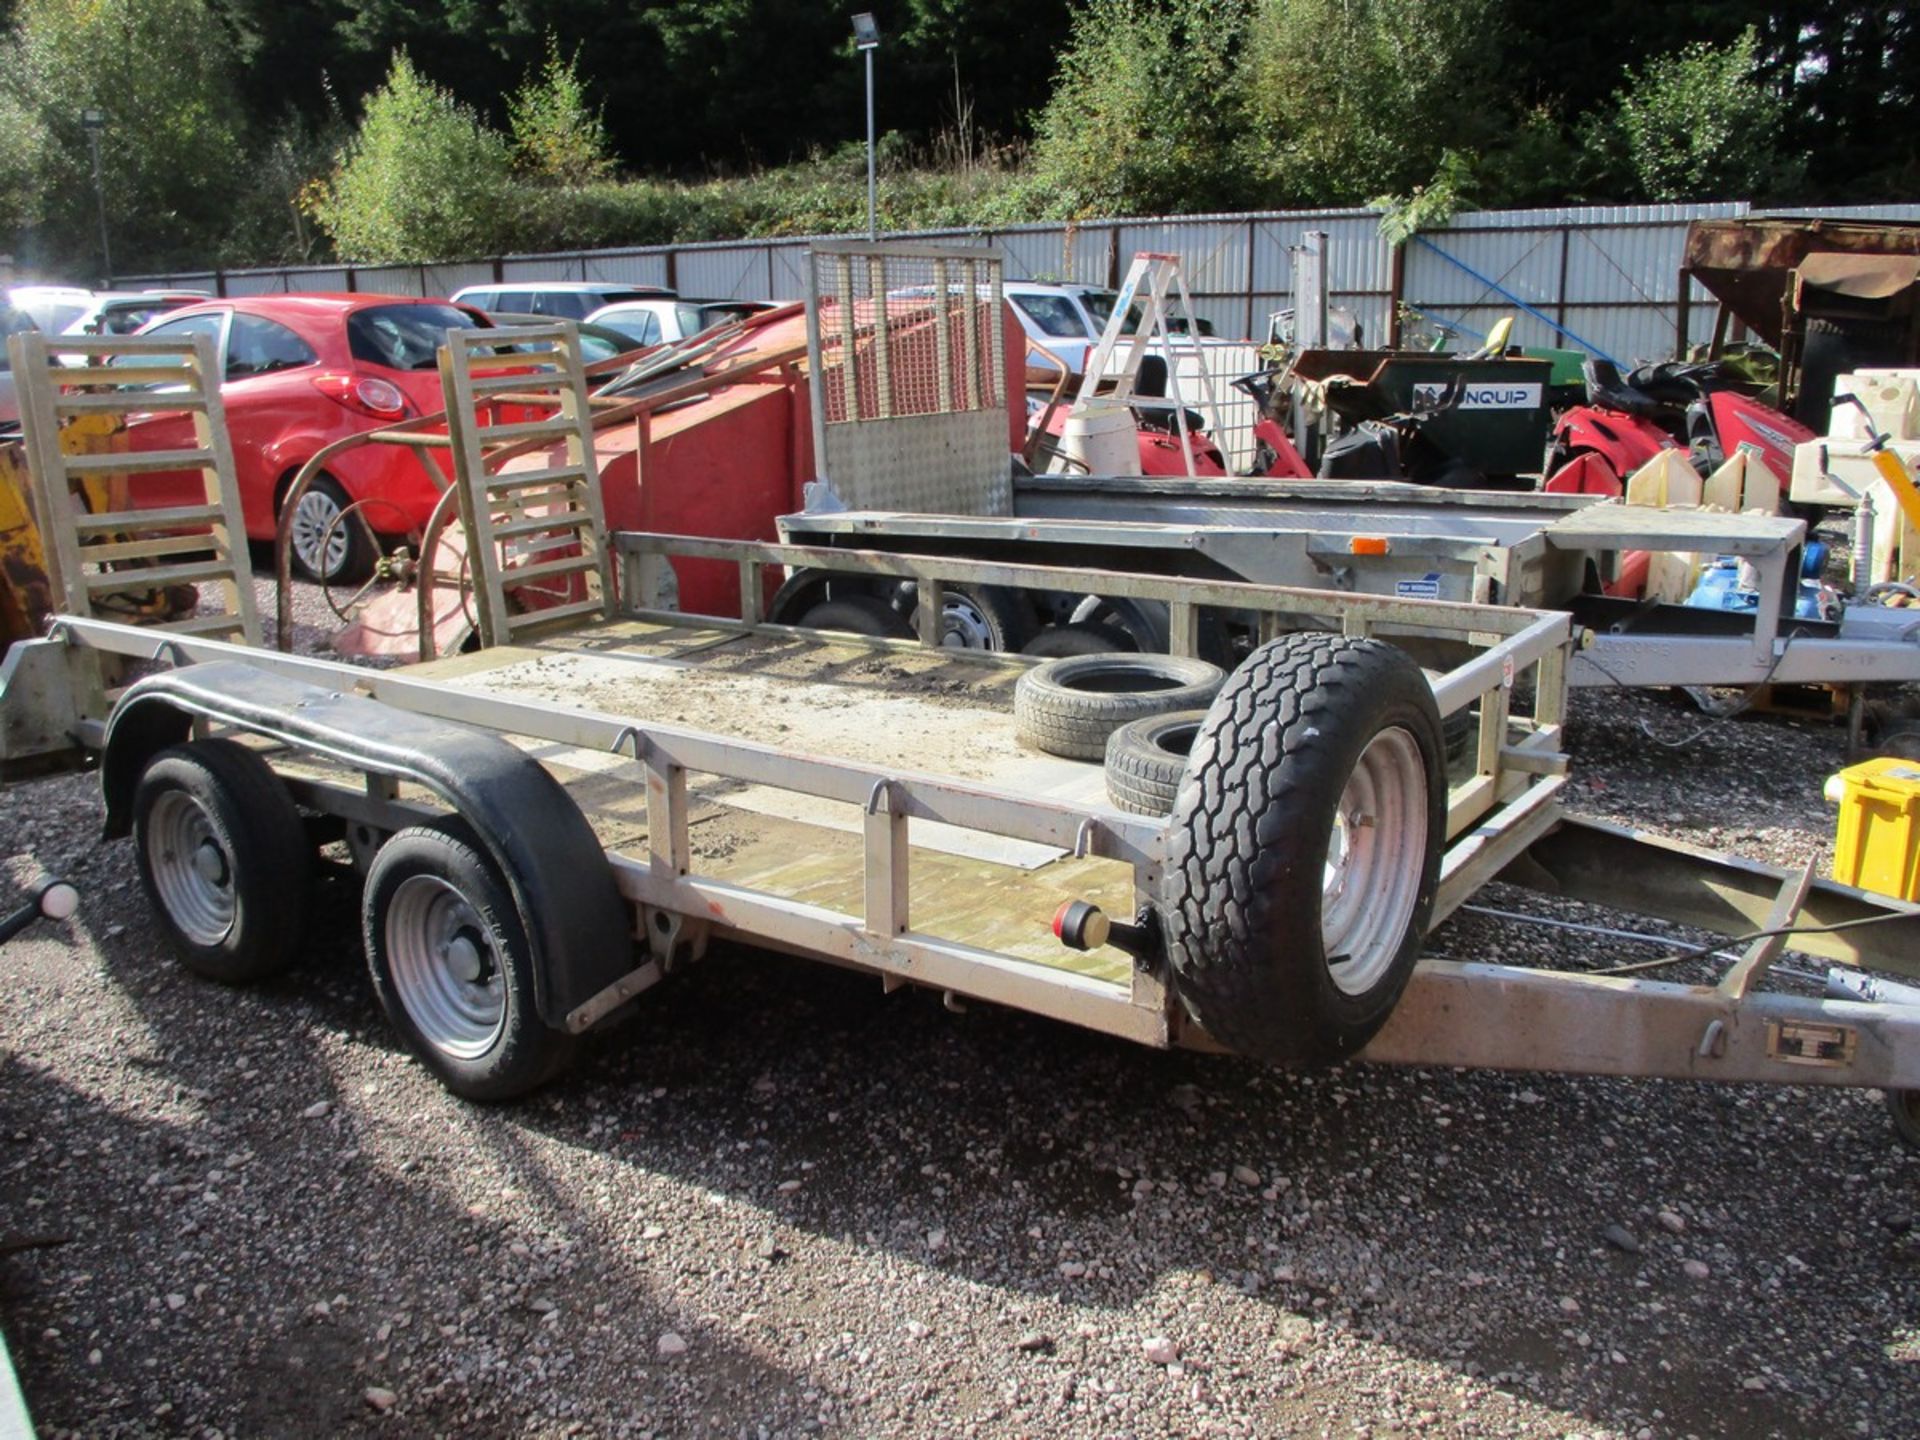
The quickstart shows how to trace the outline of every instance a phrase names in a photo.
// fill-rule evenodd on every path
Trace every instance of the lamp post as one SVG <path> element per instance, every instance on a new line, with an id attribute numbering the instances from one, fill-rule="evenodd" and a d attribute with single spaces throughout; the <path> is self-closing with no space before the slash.
<path id="1" fill-rule="evenodd" d="M 874 56 L 880 42 L 878 26 L 873 13 L 862 12 L 851 17 L 856 48 L 865 58 L 868 195 L 868 232 L 870 240 L 877 240 L 876 202 L 877 194 L 875 149 Z"/>
<path id="2" fill-rule="evenodd" d="M 108 236 L 106 208 L 100 156 L 100 137 L 107 121 L 107 114 L 101 109 L 87 108 L 82 111 L 81 122 L 87 134 L 91 152 L 93 176 L 98 212 L 102 258 L 106 288 L 111 288 L 113 271 Z"/>

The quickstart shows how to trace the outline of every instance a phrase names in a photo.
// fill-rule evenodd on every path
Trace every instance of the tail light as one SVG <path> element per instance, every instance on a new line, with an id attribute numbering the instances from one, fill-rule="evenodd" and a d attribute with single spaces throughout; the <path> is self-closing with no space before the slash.
<path id="1" fill-rule="evenodd" d="M 411 409 L 406 395 L 392 382 L 373 376 L 357 376 L 349 374 L 324 374 L 314 378 L 311 383 L 324 395 L 351 410 L 384 421 L 398 420 L 409 414 Z"/>

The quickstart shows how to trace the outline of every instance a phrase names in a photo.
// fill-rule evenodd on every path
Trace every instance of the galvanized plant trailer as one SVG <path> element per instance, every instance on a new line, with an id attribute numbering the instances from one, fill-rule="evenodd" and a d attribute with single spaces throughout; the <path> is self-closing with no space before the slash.
<path id="1" fill-rule="evenodd" d="M 992 439 L 1005 426 L 1004 376 L 969 385 L 968 355 L 998 352 L 976 334 L 987 310 L 960 297 L 999 296 L 999 251 L 856 241 L 817 247 L 811 259 L 815 448 L 822 472 L 803 512 L 780 518 L 781 537 L 799 544 L 985 560 L 1013 558 L 1071 568 L 1115 566 L 1195 579 L 1219 579 L 1409 598 L 1445 599 L 1567 610 L 1591 636 L 1568 670 L 1574 686 L 1748 685 L 1920 681 L 1920 626 L 1907 611 L 1852 604 L 1838 621 L 1793 618 L 1806 526 L 1797 518 L 1632 506 L 1592 496 L 1436 489 L 1398 482 L 1211 479 L 1016 473 Z M 1758 574 L 1759 606 L 1749 614 L 1611 599 L 1598 592 L 1626 551 L 1736 555 Z M 828 588 L 790 585 L 774 618 L 798 621 Z M 1136 639 L 1167 640 L 1135 622 Z M 965 331 L 973 351 L 945 340 Z M 844 568 L 829 561 L 820 579 Z"/>
<path id="2" fill-rule="evenodd" d="M 148 893 L 186 964 L 229 983 L 278 972 L 297 955 L 315 842 L 341 840 L 361 871 L 375 991 L 410 1047 L 457 1093 L 499 1099 L 542 1083 L 571 1047 L 722 938 L 853 967 L 882 980 L 1030 1011 L 1153 1046 L 1218 1046 L 1194 1014 L 1218 1014 L 1223 972 L 1254 1013 L 1301 982 L 1342 994 L 1340 967 L 1366 951 L 1399 965 L 1361 1059 L 1724 1080 L 1920 1088 L 1920 1010 L 1787 994 L 1766 985 L 1783 947 L 1898 976 L 1920 973 L 1920 912 L 1813 878 L 1651 840 L 1564 814 L 1561 733 L 1572 632 L 1565 616 L 1498 607 L 1028 565 L 994 566 L 996 582 L 1045 590 L 1076 582 L 1162 604 L 1189 634 L 1201 606 L 1229 606 L 1258 615 L 1264 645 L 1220 690 L 1170 816 L 1128 814 L 1105 803 L 1100 766 L 1036 754 L 1016 740 L 1008 701 L 1030 662 L 900 640 L 824 635 L 759 619 L 770 565 L 791 569 L 830 558 L 802 548 L 614 532 L 598 550 L 617 578 L 607 619 L 562 618 L 475 653 L 385 672 L 71 614 L 8 654 L 0 674 L 0 761 L 9 767 L 98 766 L 112 835 L 132 834 Z M 1748 945 L 1718 985 L 1691 985 L 1413 958 L 1422 932 L 1496 877 L 1677 920 Z M 739 567 L 745 619 L 689 616 L 665 607 L 672 556 L 727 558 Z M 982 583 L 981 562 L 832 551 L 833 564 L 938 587 Z M 1443 639 L 1471 657 L 1428 685 L 1385 640 Z M 532 500 L 469 470 L 463 504 L 519 524 Z M 1257 1054 L 1330 1056 L 1285 1016 L 1237 1044 Z M 1478 739 L 1431 791 L 1441 717 L 1465 715 Z M 576 374 L 565 330 L 544 333 L 516 361 Z M 1402 689 L 1392 712 L 1340 685 L 1351 665 Z M 1290 909 L 1263 912 L 1272 855 L 1291 846 Z M 503 546 L 476 554 L 481 585 L 517 585 Z M 1323 954 L 1338 914 L 1352 937 L 1390 910 L 1395 929 Z M 1290 763 L 1308 752 L 1339 763 L 1312 785 Z M 455 380 L 491 363 L 472 353 L 444 361 Z M 555 526 L 583 523 L 570 503 Z"/>

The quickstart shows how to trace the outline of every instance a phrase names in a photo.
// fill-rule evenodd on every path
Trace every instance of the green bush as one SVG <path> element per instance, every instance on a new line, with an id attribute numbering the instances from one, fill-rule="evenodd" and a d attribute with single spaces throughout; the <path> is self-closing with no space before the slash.
<path id="1" fill-rule="evenodd" d="M 1236 83 L 1237 58 L 1248 15 L 1247 0 L 1090 0 L 1078 11 L 1050 100 L 1037 118 L 1032 181 L 1025 194 L 1040 208 L 1026 218 L 1070 218 L 1103 214 L 1191 213 L 1242 205 L 1254 196 L 1256 180 L 1247 163 L 1246 130 Z"/>
<path id="2" fill-rule="evenodd" d="M 556 36 L 548 32 L 546 60 L 538 74 L 529 78 L 508 100 L 508 115 L 514 158 L 523 172 L 538 180 L 558 185 L 584 186 L 608 179 L 613 169 L 603 112 L 587 105 L 585 86 L 577 70 L 578 54 L 562 59 Z"/>
<path id="3" fill-rule="evenodd" d="M 309 204 L 342 258 L 366 261 L 431 261 L 482 254 L 497 250 L 516 222 L 508 142 L 447 92 L 422 77 L 403 51 L 396 52 L 385 84 L 368 99 L 361 122 L 327 182 Z"/>
<path id="4" fill-rule="evenodd" d="M 1798 183 L 1803 173 L 1799 160 L 1779 150 L 1777 141 L 1787 112 L 1784 100 L 1763 84 L 1758 74 L 1757 34 L 1751 27 L 1724 49 L 1701 43 L 1653 60 L 1638 72 L 1628 72 L 1627 85 L 1615 93 L 1613 116 L 1589 128 L 1588 147 L 1598 172 L 1640 199 L 1667 201 L 1769 197 Z"/>
<path id="5" fill-rule="evenodd" d="M 1384 192 L 1406 193 L 1437 175 L 1444 150 L 1471 155 L 1504 126 L 1506 107 L 1487 104 L 1482 87 L 1497 60 L 1502 7 L 1496 0 L 1259 0 L 1248 28 L 1241 75 L 1253 151 L 1269 204 L 1352 205 Z"/>

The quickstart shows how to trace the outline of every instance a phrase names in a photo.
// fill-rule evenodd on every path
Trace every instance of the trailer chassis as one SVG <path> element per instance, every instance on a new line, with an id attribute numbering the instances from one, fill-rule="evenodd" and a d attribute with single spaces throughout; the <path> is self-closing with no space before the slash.
<path id="1" fill-rule="evenodd" d="M 1168 841 L 1165 821 L 933 776 L 833 759 L 544 700 L 477 693 L 405 670 L 381 671 L 80 617 L 62 617 L 46 639 L 16 646 L 0 676 L 8 758 L 64 748 L 68 759 L 99 758 L 114 814 L 148 750 L 170 734 L 245 734 L 265 743 L 299 805 L 341 821 L 362 864 L 390 834 L 453 808 L 495 839 L 506 824 L 412 759 L 411 725 L 630 756 L 640 769 L 649 821 L 643 852 L 601 851 L 624 909 L 616 942 L 603 914 L 571 932 L 572 917 L 529 916 L 545 927 L 550 1023 L 573 1033 L 599 1025 L 719 937 L 876 973 L 889 990 L 907 983 L 1024 1010 L 1157 1047 L 1219 1048 L 1187 1016 L 1148 935 L 1122 983 L 995 952 L 918 929 L 909 902 L 909 822 L 929 821 L 1117 861 L 1131 868 L 1143 914 L 1150 914 Z M 1653 839 L 1568 815 L 1559 802 L 1566 762 L 1557 744 L 1570 636 L 1565 616 L 1094 571 L 1076 579 L 1185 606 L 1228 604 L 1259 610 L 1271 625 L 1330 617 L 1350 633 L 1447 630 L 1479 647 L 1475 657 L 1434 684 L 1442 712 L 1480 707 L 1475 773 L 1453 785 L 1435 924 L 1494 878 L 1740 938 L 1748 948 L 1718 984 L 1695 984 L 1424 959 L 1392 1017 L 1361 1057 L 1370 1061 L 1611 1075 L 1920 1089 L 1920 1007 L 1799 996 L 1761 988 L 1768 969 L 1787 946 L 1844 965 L 1920 979 L 1920 910 L 1794 872 Z M 688 839 L 688 779 L 714 775 L 859 807 L 866 878 L 861 913 L 843 913 L 698 873 Z M 626 619 L 687 626 L 691 618 L 642 603 L 668 588 L 669 555 L 730 559 L 740 567 L 743 599 L 764 594 L 763 568 L 815 561 L 806 548 L 614 533 Z M 834 562 L 937 586 L 943 581 L 1061 585 L 1067 577 L 1043 567 L 833 551 Z M 73 679 L 104 657 L 157 662 L 108 712 L 87 705 Z M 699 619 L 702 630 L 794 636 L 797 631 L 758 620 L 750 602 L 746 620 Z M 156 734 L 127 718 L 138 711 L 176 717 Z M 1515 677 L 1531 682 L 1531 714 L 1514 714 Z M 317 757 L 342 773 L 316 776 L 289 762 Z M 870 641 L 875 649 L 913 650 L 920 642 Z M 982 666 L 1020 665 L 1008 657 L 976 656 Z"/>

